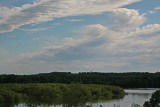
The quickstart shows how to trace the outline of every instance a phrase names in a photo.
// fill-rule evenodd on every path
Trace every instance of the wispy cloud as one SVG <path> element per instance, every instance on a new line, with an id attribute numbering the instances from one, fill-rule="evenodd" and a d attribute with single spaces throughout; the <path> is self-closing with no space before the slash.
<path id="1" fill-rule="evenodd" d="M 61 25 L 61 23 L 54 23 L 52 24 L 56 26 Z"/>
<path id="2" fill-rule="evenodd" d="M 72 22 L 76 22 L 85 21 L 82 19 L 71 19 L 68 21 Z"/>
<path id="3" fill-rule="evenodd" d="M 0 33 L 10 32 L 20 27 L 21 26 L 29 24 L 37 24 L 53 20 L 56 18 L 71 16 L 85 15 L 88 14 L 99 14 L 107 11 L 111 11 L 116 8 L 136 2 L 141 1 L 139 0 L 120 0 L 116 1 L 110 0 L 101 0 L 99 1 L 95 0 L 91 1 L 81 0 L 82 1 L 76 0 L 41 0 L 37 1 L 32 4 L 26 4 L 20 7 L 15 7 L 11 8 L 5 7 L 0 7 L 0 28 Z"/>
<path id="4" fill-rule="evenodd" d="M 155 6 L 154 10 L 146 12 L 147 13 L 143 13 L 143 15 L 152 14 L 158 13 L 157 12 L 159 9 L 160 11 L 160 6 L 156 7 Z"/>
<path id="5" fill-rule="evenodd" d="M 157 10 L 160 10 L 160 6 L 156 7 L 153 9 Z"/>
<path id="6" fill-rule="evenodd" d="M 149 14 L 155 14 L 157 12 L 155 11 L 148 11 Z"/>
<path id="7" fill-rule="evenodd" d="M 30 32 L 35 32 L 47 30 L 49 28 L 38 28 L 36 29 L 21 29 L 19 30 Z"/>
<path id="8" fill-rule="evenodd" d="M 150 14 L 154 14 L 157 13 L 158 10 L 160 10 L 160 6 L 156 7 L 155 6 L 154 10 L 146 12 L 147 13 L 143 13 L 143 16 Z"/>
<path id="9" fill-rule="evenodd" d="M 40 40 L 40 38 L 32 38 L 32 40 Z"/>
<path id="10" fill-rule="evenodd" d="M 44 52 L 42 51 L 39 52 L 27 53 L 25 53 L 18 55 L 11 59 L 7 59 L 6 62 L 8 63 L 12 63 L 21 61 L 23 62 L 25 62 L 21 60 L 26 59 L 26 61 L 29 61 L 27 59 L 30 59 L 38 56 L 42 54 Z"/>
<path id="11" fill-rule="evenodd" d="M 71 71 L 76 69 L 77 70 L 91 69 L 105 71 L 112 71 L 131 70 L 132 67 L 134 71 L 143 70 L 148 70 L 146 69 L 151 70 L 151 68 L 156 67 L 158 68 L 157 63 L 160 63 L 159 61 L 160 57 L 159 53 L 160 49 L 159 44 L 160 34 L 159 36 L 160 30 L 160 25 L 158 24 L 144 26 L 143 28 L 139 28 L 138 27 L 136 31 L 128 32 L 129 33 L 118 31 L 114 31 L 110 30 L 107 26 L 104 26 L 100 24 L 95 24 L 97 25 L 90 25 L 85 27 L 84 30 L 87 36 L 77 39 L 69 38 L 65 38 L 64 43 L 64 44 L 56 46 L 50 46 L 46 48 L 42 51 L 44 52 L 28 53 L 17 56 L 11 60 L 8 60 L 13 63 L 18 60 L 20 64 L 24 61 L 28 61 L 25 59 L 29 59 L 36 63 L 37 62 L 45 62 L 44 66 L 51 66 L 56 68 L 54 69 L 60 69 L 59 66 L 55 66 L 58 64 L 61 65 L 61 69 L 69 70 Z"/>

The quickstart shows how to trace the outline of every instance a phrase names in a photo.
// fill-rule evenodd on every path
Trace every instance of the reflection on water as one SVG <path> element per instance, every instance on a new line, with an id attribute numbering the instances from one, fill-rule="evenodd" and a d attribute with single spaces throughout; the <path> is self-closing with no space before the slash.
<path id="1" fill-rule="evenodd" d="M 128 95 L 126 95 L 123 99 L 117 100 L 111 100 L 104 102 L 100 102 L 92 104 L 93 106 L 91 107 L 99 107 L 99 105 L 102 105 L 102 107 L 131 107 L 132 104 L 137 104 L 141 106 L 142 107 L 144 103 L 144 102 L 149 100 L 153 92 L 154 92 L 159 89 L 128 89 L 124 91 L 128 93 Z"/>
<path id="2" fill-rule="evenodd" d="M 65 104 L 55 105 L 44 105 L 38 106 L 35 104 L 20 104 L 14 107 L 131 107 L 131 105 L 135 103 L 136 104 L 143 106 L 144 102 L 150 99 L 151 96 L 153 92 L 154 92 L 159 89 L 128 89 L 124 91 L 128 93 L 129 94 L 125 95 L 126 96 L 122 99 L 114 100 L 101 101 L 93 102 L 83 103 L 79 105 L 71 106 L 66 104 L 64 105 Z M 69 98 L 68 100 L 70 100 Z"/>
<path id="3" fill-rule="evenodd" d="M 150 98 L 151 96 L 151 94 L 130 94 L 126 95 L 123 99 L 117 100 L 112 100 L 104 102 L 101 102 L 93 104 L 94 106 L 92 107 L 98 107 L 98 105 L 102 105 L 104 107 L 118 107 L 116 106 L 121 107 L 131 107 L 131 105 L 135 103 L 136 104 L 138 104 L 142 106 L 144 102 Z"/>
<path id="4" fill-rule="evenodd" d="M 157 90 L 159 89 L 157 88 L 138 88 L 136 89 L 126 89 L 125 92 L 129 93 L 142 94 L 151 94 Z"/>

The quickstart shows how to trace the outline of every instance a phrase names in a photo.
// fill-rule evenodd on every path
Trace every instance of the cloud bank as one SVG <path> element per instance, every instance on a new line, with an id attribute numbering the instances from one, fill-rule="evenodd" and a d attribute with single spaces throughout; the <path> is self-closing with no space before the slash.
<path id="1" fill-rule="evenodd" d="M 53 20 L 56 18 L 71 16 L 85 15 L 87 14 L 91 15 L 98 14 L 109 11 L 111 11 L 114 9 L 136 2 L 141 1 L 139 0 L 116 0 L 118 1 L 112 0 L 39 0 L 31 4 L 26 4 L 20 7 L 15 7 L 11 8 L 5 7 L 0 7 L 0 33 L 10 32 L 20 27 L 21 26 L 29 24 L 37 24 Z"/>
<path id="2" fill-rule="evenodd" d="M 142 28 L 138 28 L 134 31 L 126 33 L 127 32 L 121 32 L 114 31 L 105 26 L 98 24 L 94 25 L 90 25 L 85 27 L 85 31 L 86 35 L 82 38 L 77 39 L 69 38 L 65 38 L 64 44 L 56 46 L 51 46 L 47 47 L 41 52 L 31 53 L 27 53 L 19 55 L 12 59 L 7 60 L 13 63 L 18 62 L 23 63 L 28 63 L 27 61 L 34 63 L 39 63 L 37 64 L 43 63 L 43 67 L 46 66 L 53 69 L 62 69 L 66 71 L 71 71 L 96 70 L 113 72 L 124 71 L 137 71 L 144 70 L 148 69 L 148 71 L 156 71 L 158 68 L 157 64 L 159 63 L 160 55 L 159 53 L 160 49 L 159 45 L 160 33 L 160 25 L 156 24 L 152 25 L 147 25 Z"/>

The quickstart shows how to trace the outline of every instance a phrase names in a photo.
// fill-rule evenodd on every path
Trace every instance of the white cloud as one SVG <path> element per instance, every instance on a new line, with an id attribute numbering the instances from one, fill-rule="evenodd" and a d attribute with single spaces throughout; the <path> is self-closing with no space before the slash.
<path id="1" fill-rule="evenodd" d="M 99 14 L 107 11 L 111 11 L 116 8 L 136 2 L 141 1 L 139 0 L 117 0 L 119 1 L 111 0 L 87 0 L 89 1 L 83 0 L 55 0 L 40 0 L 38 1 L 37 1 L 32 4 L 26 4 L 20 7 L 6 8 L 8 7 L 0 7 L 0 33 L 10 32 L 20 27 L 21 26 L 29 24 L 38 24 L 44 22 L 51 21 L 49 20 L 54 20 L 54 18 L 58 18 L 62 17 L 73 16 L 89 14 Z"/>
<path id="2" fill-rule="evenodd" d="M 133 9 L 119 8 L 114 10 L 113 11 L 113 18 L 112 16 L 113 20 L 113 24 L 114 23 L 112 27 L 112 29 L 119 31 L 124 31 L 133 30 L 138 27 L 142 24 L 143 24 L 143 22 L 147 19 L 142 15 L 140 15 L 138 11 Z"/>
<path id="3" fill-rule="evenodd" d="M 96 24 L 94 25 L 90 25 L 86 26 L 84 31 L 83 32 L 88 35 L 97 36 L 99 36 L 105 34 L 108 30 L 109 32 L 108 28 L 100 24 Z"/>
<path id="4" fill-rule="evenodd" d="M 39 28 L 35 29 L 19 29 L 23 31 L 34 32 L 43 31 L 49 29 L 47 28 Z"/>
<path id="5" fill-rule="evenodd" d="M 153 9 L 157 10 L 160 10 L 160 6 L 156 7 Z"/>
<path id="6" fill-rule="evenodd" d="M 102 35 L 100 33 L 102 33 L 106 27 L 101 25 L 91 25 L 89 26 L 85 27 L 91 30 L 89 31 L 93 33 L 93 32 L 96 28 L 96 27 L 100 29 L 97 30 L 97 32 L 100 32 L 96 34 L 98 35 L 92 35 L 86 36 L 82 38 L 76 40 L 72 38 L 65 38 L 64 40 L 64 44 L 63 44 L 59 46 L 53 46 L 47 47 L 41 52 L 29 53 L 25 53 L 17 56 L 12 59 L 8 60 L 8 62 L 20 61 L 22 59 L 28 58 L 42 60 L 47 60 L 52 62 L 53 60 L 56 61 L 61 60 L 59 61 L 66 60 L 77 60 L 84 59 L 90 57 L 92 57 L 92 51 L 98 51 L 93 49 L 97 47 L 97 48 L 105 42 L 105 39 L 108 39 L 106 36 L 106 38 Z M 92 33 L 87 33 L 87 35 L 90 34 Z M 91 49 L 90 50 L 90 51 L 87 50 Z M 93 31 L 91 31 L 92 29 Z M 100 31 L 101 30 L 103 31 Z M 100 35 L 102 36 L 99 36 Z"/>
<path id="7" fill-rule="evenodd" d="M 72 22 L 76 22 L 85 21 L 82 19 L 71 19 L 68 21 Z"/>
<path id="8" fill-rule="evenodd" d="M 46 69 L 47 69 L 47 67 L 62 71 L 64 70 L 67 71 L 82 71 L 86 70 L 91 71 L 89 70 L 106 71 L 110 71 L 108 72 L 115 71 L 142 71 L 140 70 L 147 71 L 154 71 L 156 67 L 158 70 L 160 66 L 156 64 L 160 63 L 160 49 L 159 45 L 160 35 L 160 25 L 158 24 L 144 26 L 143 28 L 138 28 L 136 31 L 127 33 L 123 33 L 110 30 L 108 27 L 98 24 L 96 25 L 91 25 L 87 26 L 84 28 L 87 36 L 83 36 L 83 37 L 78 39 L 70 38 L 65 38 L 64 40 L 64 44 L 56 46 L 51 46 L 47 48 L 41 52 L 33 53 L 28 53 L 16 56 L 16 57 L 11 60 L 7 60 L 10 62 L 15 63 L 14 61 L 19 61 L 19 63 L 30 61 L 27 63 L 34 62 L 36 65 L 36 62 L 43 62 Z"/>
<path id="9" fill-rule="evenodd" d="M 150 14 L 154 14 L 157 13 L 158 10 L 160 10 L 160 6 L 156 7 L 155 7 L 153 11 L 149 11 L 145 13 L 143 13 L 143 16 Z"/>
<path id="10" fill-rule="evenodd" d="M 149 14 L 155 14 L 157 12 L 155 11 L 148 11 Z"/>
<path id="11" fill-rule="evenodd" d="M 136 29 L 136 33 L 143 34 L 157 33 L 160 33 L 159 30 L 160 32 L 160 25 L 158 24 L 149 24 L 151 25 L 147 25 L 143 27 L 141 28 L 143 29 L 138 28 Z"/>
<path id="12" fill-rule="evenodd" d="M 6 62 L 8 63 L 12 63 L 22 61 L 22 63 L 24 59 L 29 59 L 39 56 L 44 53 L 44 49 L 43 51 L 30 53 L 25 53 L 18 55 L 11 59 L 7 59 Z"/>

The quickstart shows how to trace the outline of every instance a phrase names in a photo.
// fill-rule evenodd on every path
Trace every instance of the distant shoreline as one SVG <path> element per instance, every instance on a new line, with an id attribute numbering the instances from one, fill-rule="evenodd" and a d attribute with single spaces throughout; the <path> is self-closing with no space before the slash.
<path id="1" fill-rule="evenodd" d="M 82 72 L 78 73 L 64 72 L 53 72 L 49 73 L 44 73 L 28 75 L 24 75 L 6 74 L 0 75 L 0 84 L 5 83 L 59 83 L 68 84 L 72 83 L 91 84 L 99 84 L 108 85 L 119 86 L 123 88 L 160 88 L 160 74 L 159 72 L 155 73 L 142 72 L 138 72 L 120 73 L 108 73 L 90 72 Z"/>

